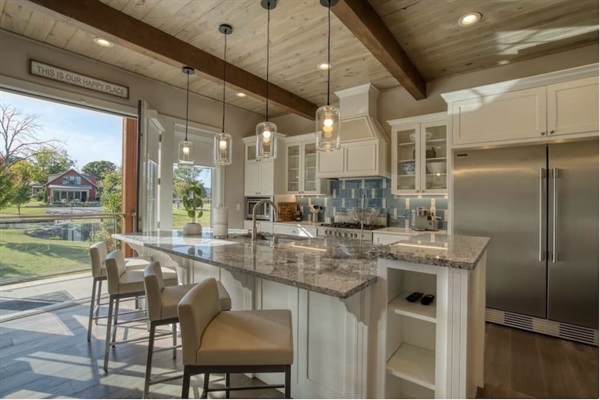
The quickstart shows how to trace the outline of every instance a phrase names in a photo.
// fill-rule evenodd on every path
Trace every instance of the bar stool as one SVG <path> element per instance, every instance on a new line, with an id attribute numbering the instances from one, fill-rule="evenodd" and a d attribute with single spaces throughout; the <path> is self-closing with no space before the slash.
<path id="1" fill-rule="evenodd" d="M 291 368 L 293 361 L 293 345 L 291 315 L 290 310 L 221 311 L 216 280 L 210 278 L 199 284 L 188 292 L 179 303 L 178 310 L 181 331 L 184 374 L 182 389 L 182 398 L 188 398 L 189 394 L 190 379 L 192 375 L 205 373 L 202 398 L 207 398 L 208 392 L 225 391 L 228 398 L 230 390 L 242 390 L 285 387 L 285 398 L 290 398 Z M 240 387 L 230 387 L 227 375 L 225 388 L 209 388 L 210 373 L 251 373 L 253 372 L 283 372 L 285 376 L 285 385 L 271 385 Z"/>
<path id="2" fill-rule="evenodd" d="M 173 347 L 162 349 L 159 351 L 173 349 L 173 358 L 176 359 L 177 337 L 177 332 L 176 325 L 179 320 L 177 310 L 178 303 L 184 295 L 197 285 L 191 284 L 175 286 L 165 287 L 163 278 L 163 274 L 159 263 L 155 261 L 146 266 L 144 273 L 144 283 L 146 298 L 147 313 L 150 324 L 150 331 L 147 355 L 147 359 L 143 398 L 147 398 L 149 391 L 149 385 L 179 379 L 183 376 L 181 375 L 154 380 L 151 375 L 152 369 L 152 360 L 154 349 L 155 334 L 157 326 L 172 324 L 173 338 Z M 231 310 L 231 299 L 221 282 L 217 282 L 220 310 Z"/>
<path id="3" fill-rule="evenodd" d="M 90 310 L 88 324 L 87 341 L 91 341 L 91 331 L 92 321 L 96 321 L 96 325 L 98 320 L 107 316 L 99 316 L 99 312 L 101 304 L 102 282 L 106 280 L 106 272 L 105 263 L 107 255 L 107 247 L 104 241 L 93 244 L 90 248 L 91 263 L 93 282 L 92 293 L 90 303 Z M 128 269 L 142 269 L 146 267 L 151 260 L 151 258 L 134 257 L 132 258 L 125 258 L 125 267 Z"/>
<path id="4" fill-rule="evenodd" d="M 108 313 L 104 360 L 104 371 L 108 373 L 109 346 L 116 344 L 116 328 L 118 327 L 119 303 L 121 299 L 129 298 L 133 298 L 145 295 L 144 282 L 144 270 L 134 270 L 125 268 L 125 259 L 121 250 L 116 250 L 107 255 L 106 261 L 106 266 L 109 300 L 109 306 Z M 166 269 L 162 269 L 165 286 L 175 286 L 178 284 L 176 272 Z M 124 343 L 142 340 L 147 338 L 139 338 L 119 342 Z M 135 320 L 127 321 L 132 322 L 142 320 L 146 317 Z"/>

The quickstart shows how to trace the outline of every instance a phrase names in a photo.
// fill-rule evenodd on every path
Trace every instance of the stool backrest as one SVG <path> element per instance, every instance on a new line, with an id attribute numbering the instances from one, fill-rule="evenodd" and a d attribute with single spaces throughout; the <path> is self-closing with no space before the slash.
<path id="1" fill-rule="evenodd" d="M 106 268 L 107 274 L 108 290 L 109 294 L 115 294 L 119 292 L 119 285 L 120 277 L 126 272 L 124 255 L 121 250 L 117 249 L 110 253 L 106 258 Z"/>
<path id="2" fill-rule="evenodd" d="M 144 283 L 146 298 L 146 302 L 148 318 L 151 321 L 157 321 L 162 319 L 162 305 L 161 294 L 164 287 L 164 284 L 162 272 L 159 262 L 155 261 L 150 263 L 144 270 Z"/>
<path id="3" fill-rule="evenodd" d="M 180 301 L 178 307 L 178 312 L 182 341 L 183 365 L 194 365 L 196 362 L 196 354 L 201 342 L 202 336 L 206 328 L 210 323 L 221 311 L 217 284 L 215 278 L 209 278 L 200 283 L 190 290 Z"/>
<path id="4" fill-rule="evenodd" d="M 105 267 L 105 262 L 107 255 L 107 245 L 103 242 L 99 242 L 94 244 L 90 247 L 90 251 L 92 271 L 92 276 L 97 278 L 102 276 L 102 271 Z"/>

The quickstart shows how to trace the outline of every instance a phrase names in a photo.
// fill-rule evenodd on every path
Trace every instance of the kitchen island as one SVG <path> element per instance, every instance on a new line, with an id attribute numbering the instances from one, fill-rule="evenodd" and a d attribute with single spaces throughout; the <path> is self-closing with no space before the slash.
<path id="1" fill-rule="evenodd" d="M 213 239 L 209 229 L 200 237 L 182 237 L 179 232 L 171 232 L 137 235 L 113 235 L 114 239 L 122 240 L 144 255 L 151 256 L 163 265 L 176 267 L 181 282 L 198 282 L 211 276 L 223 282 L 232 298 L 233 309 L 264 309 L 283 308 L 292 310 L 295 356 L 292 374 L 292 396 L 298 398 L 354 398 L 381 397 L 398 393 L 386 390 L 387 335 L 388 283 L 388 263 L 402 264 L 404 262 L 390 259 L 403 252 L 393 246 L 380 246 L 352 240 L 313 238 L 282 238 L 276 243 L 266 240 L 251 241 L 243 231 L 231 231 L 227 238 Z M 270 383 L 279 382 L 281 377 L 260 373 L 259 378 Z M 413 239 L 425 236 L 428 240 L 432 235 L 416 235 Z M 424 268 L 439 268 L 431 265 L 419 265 Z M 438 300 L 443 291 L 437 290 Z M 414 258 L 410 263 L 418 265 Z"/>

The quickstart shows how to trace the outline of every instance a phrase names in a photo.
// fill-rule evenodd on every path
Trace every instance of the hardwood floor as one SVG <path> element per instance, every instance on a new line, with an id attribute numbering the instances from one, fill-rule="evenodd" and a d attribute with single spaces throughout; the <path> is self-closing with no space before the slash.
<path id="1" fill-rule="evenodd" d="M 599 353 L 596 347 L 488 323 L 486 329 L 485 376 L 485 387 L 478 390 L 477 398 L 598 398 L 599 373 L 598 360 Z"/>
<path id="2" fill-rule="evenodd" d="M 102 320 L 94 329 L 92 342 L 88 343 L 85 339 L 88 309 L 86 305 L 80 305 L 7 322 L 0 323 L 0 396 L 4 398 L 36 398 L 59 397 L 84 398 L 141 398 L 145 370 L 146 342 L 124 344 L 112 349 L 108 376 L 102 370 L 102 364 L 105 324 Z M 488 324 L 486 328 L 485 388 L 478 391 L 478 398 L 598 398 L 598 348 L 496 325 Z M 167 373 L 173 369 L 182 370 L 180 359 L 172 360 L 170 351 L 155 353 L 154 374 Z M 151 386 L 151 398 L 175 398 L 180 396 L 181 380 Z M 232 392 L 232 397 L 268 398 L 282 396 L 280 392 L 272 390 Z M 138 324 L 126 329 L 121 329 L 120 337 L 132 338 L 146 335 L 145 324 Z M 192 381 L 192 396 L 198 398 L 202 379 L 196 376 Z M 258 380 L 251 380 L 242 375 L 236 375 L 233 380 L 237 384 L 258 384 Z M 157 341 L 157 346 L 169 346 L 170 338 Z M 212 393 L 213 398 L 223 397 L 223 393 Z M 222 377 L 214 376 L 217 385 Z"/>

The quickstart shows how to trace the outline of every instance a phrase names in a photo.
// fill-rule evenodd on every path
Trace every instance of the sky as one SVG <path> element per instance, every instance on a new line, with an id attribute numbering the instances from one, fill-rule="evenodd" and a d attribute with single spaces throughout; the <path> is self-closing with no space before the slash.
<path id="1" fill-rule="evenodd" d="M 56 145 L 66 149 L 69 155 L 76 163 L 76 169 L 80 170 L 87 162 L 104 160 L 113 162 L 117 166 L 121 167 L 122 139 L 122 117 L 111 114 L 99 112 L 16 94 L 0 90 L 0 102 L 14 107 L 24 114 L 38 114 L 37 124 L 41 126 L 37 134 L 40 140 L 56 139 L 62 141 Z"/>

